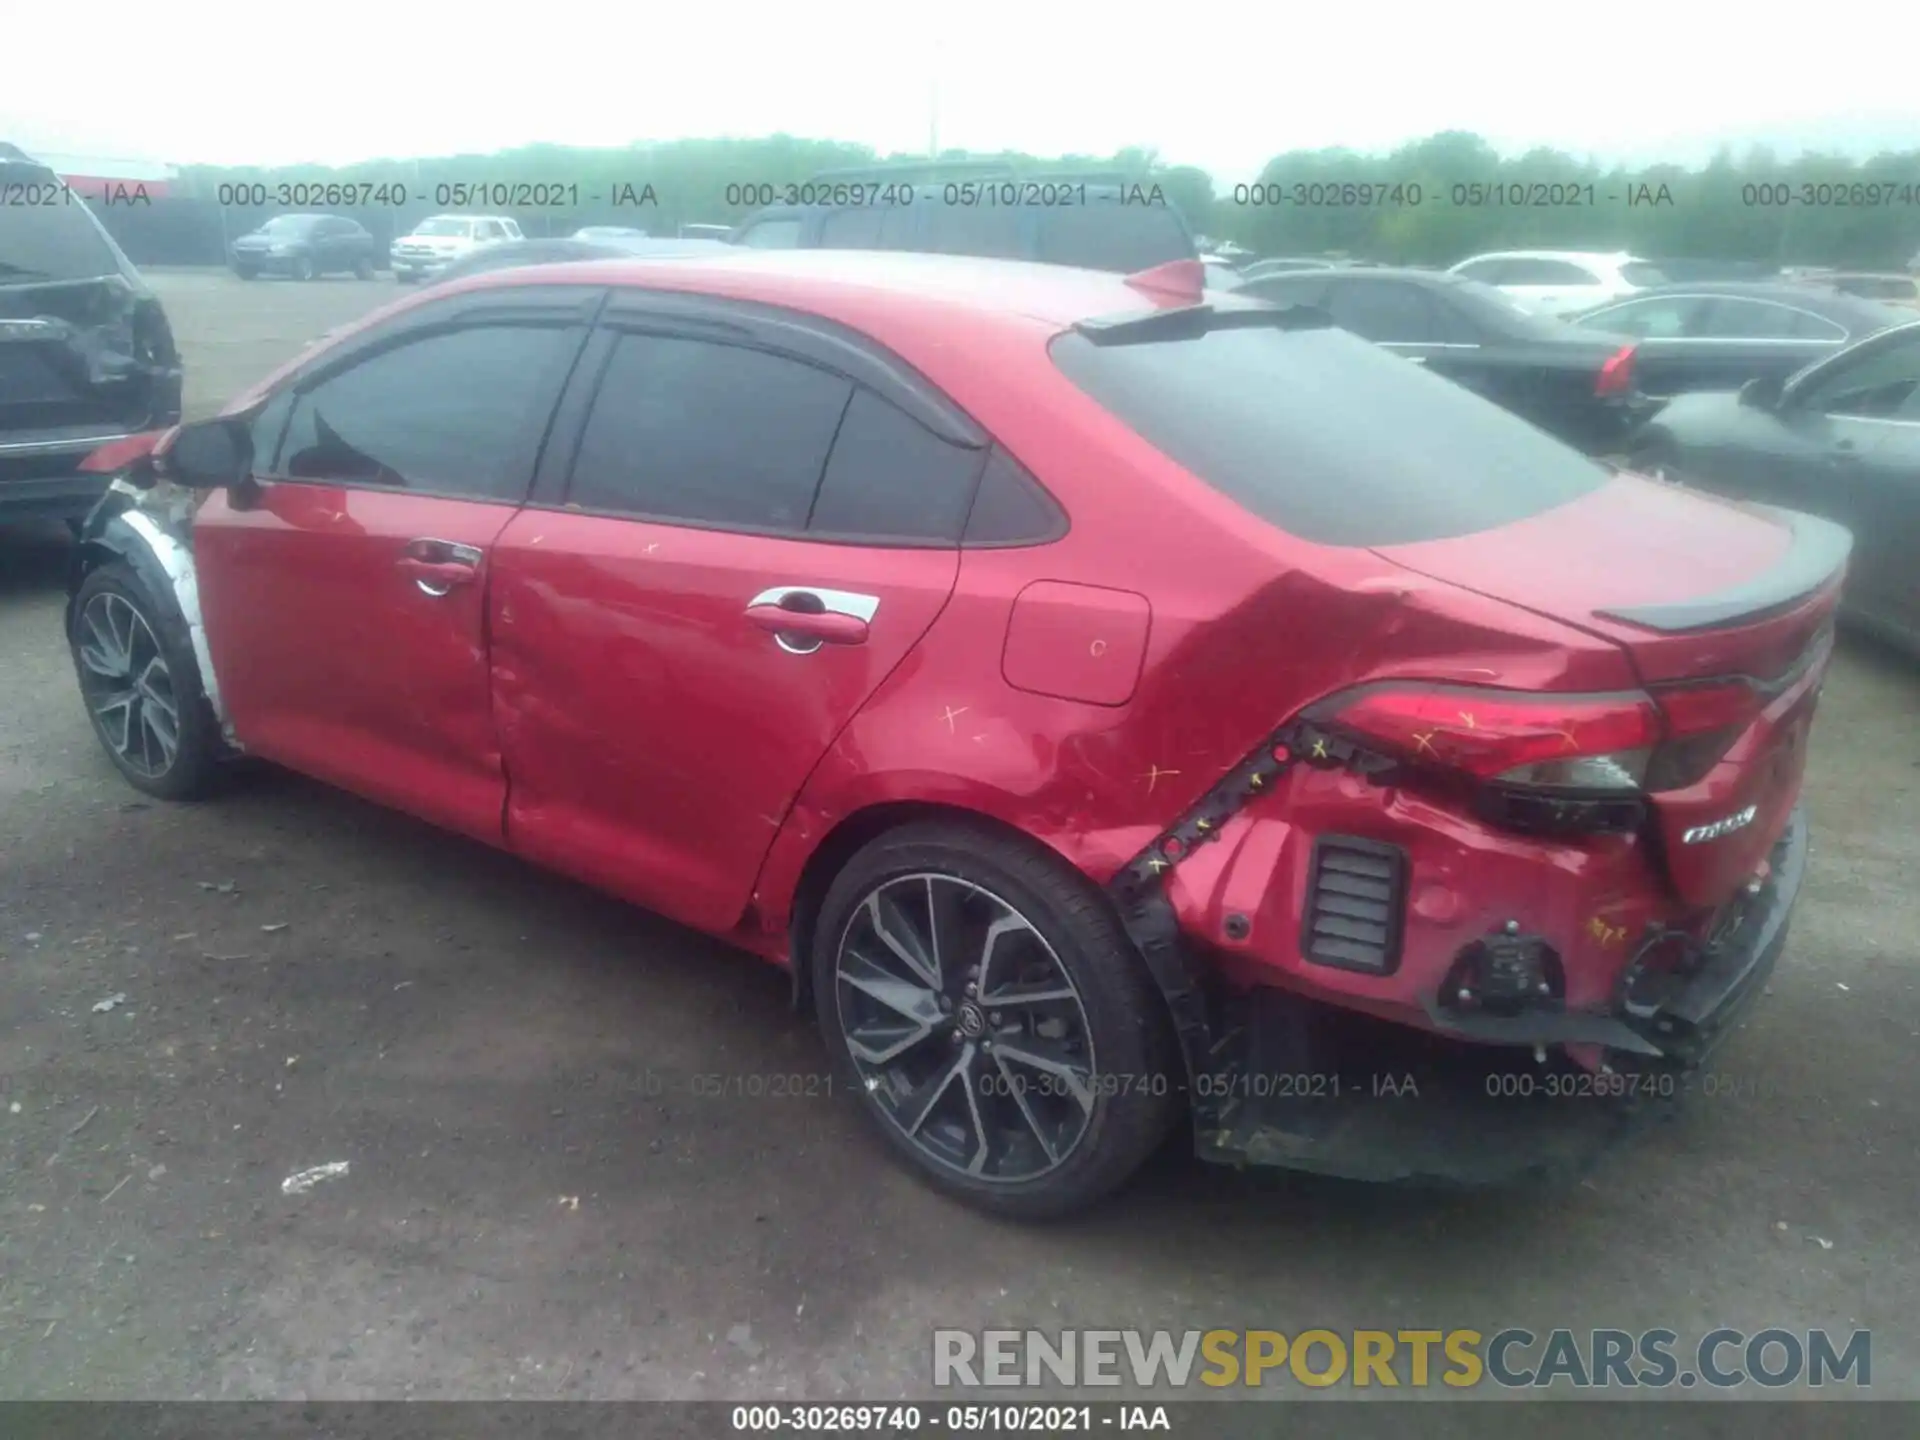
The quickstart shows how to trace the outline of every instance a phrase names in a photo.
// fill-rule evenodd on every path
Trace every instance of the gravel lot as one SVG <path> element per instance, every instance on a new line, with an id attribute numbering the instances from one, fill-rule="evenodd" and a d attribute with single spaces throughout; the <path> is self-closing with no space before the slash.
<path id="1" fill-rule="evenodd" d="M 928 1393 L 934 1326 L 1673 1328 L 1688 1338 L 1718 1326 L 1871 1328 L 1875 1394 L 1920 1397 L 1912 1303 L 1920 1283 L 1916 952 L 1920 944 L 1920 671 L 1850 643 L 1831 682 L 1811 761 L 1814 867 L 1773 992 L 1722 1059 L 1732 1095 L 1700 1102 L 1584 1187 L 1457 1200 L 1208 1172 L 1171 1153 L 1134 1189 L 1088 1221 L 1036 1231 L 992 1223 L 938 1199 L 888 1163 L 844 1098 L 697 1098 L 695 1074 L 812 1075 L 824 1067 L 811 1025 L 786 1011 L 784 979 L 754 960 L 503 857 L 290 775 L 266 775 L 208 806 L 147 804 L 115 776 L 84 724 L 60 631 L 64 535 L 0 531 L 0 1397 L 875 1397 Z M 186 272 L 156 275 L 189 362 L 189 408 L 202 415 L 303 344 L 395 295 L 392 282 L 253 283 Z M 332 1161 L 351 1170 L 290 1197 L 283 1178 Z"/>

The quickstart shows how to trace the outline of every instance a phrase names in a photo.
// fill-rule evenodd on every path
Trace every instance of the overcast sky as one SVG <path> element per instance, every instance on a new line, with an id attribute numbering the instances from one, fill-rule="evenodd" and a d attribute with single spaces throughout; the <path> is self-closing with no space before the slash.
<path id="1" fill-rule="evenodd" d="M 1375 151 L 1446 128 L 1475 130 L 1506 150 L 1542 144 L 1611 160 L 1700 162 L 1719 140 L 1861 151 L 1920 145 L 1920 96 L 1908 9 L 1834 0 L 1789 22 L 1760 11 L 1616 0 L 1598 8 L 1539 3 L 1276 7 L 979 1 L 935 6 L 844 0 L 647 5 L 555 0 L 425 5 L 343 0 L 319 4 L 16 0 L 5 23 L 0 138 L 49 152 L 220 164 L 324 163 L 475 152 L 539 141 L 594 146 L 693 136 L 791 134 L 924 153 L 936 75 L 942 146 L 1104 155 L 1126 145 L 1154 146 L 1168 163 L 1201 165 L 1227 184 L 1252 178 L 1276 151 L 1337 145 Z"/>

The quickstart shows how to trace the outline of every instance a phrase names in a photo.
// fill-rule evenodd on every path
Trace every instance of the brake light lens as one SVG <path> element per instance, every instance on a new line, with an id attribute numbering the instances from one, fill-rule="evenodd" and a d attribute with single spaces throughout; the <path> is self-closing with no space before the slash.
<path id="1" fill-rule="evenodd" d="M 79 470 L 88 473 L 114 473 L 125 469 L 136 461 L 151 454 L 169 431 L 155 430 L 113 441 L 94 450 L 80 463 Z"/>
<path id="2" fill-rule="evenodd" d="M 1705 683 L 1657 687 L 1655 697 L 1666 718 L 1668 738 L 1657 754 L 1644 781 L 1646 788 L 1654 791 L 1686 788 L 1701 781 L 1726 755 L 1733 745 L 1757 718 L 1766 704 L 1764 696 L 1745 680 L 1726 680 Z"/>
<path id="3" fill-rule="evenodd" d="M 1603 364 L 1596 380 L 1594 393 L 1598 396 L 1617 396 L 1629 393 L 1633 387 L 1633 375 L 1636 346 L 1630 344 L 1619 350 Z"/>
<path id="4" fill-rule="evenodd" d="M 1379 744 L 1415 764 L 1449 770 L 1489 783 L 1616 792 L 1638 790 L 1665 729 L 1659 708 L 1646 694 L 1568 695 L 1452 687 L 1391 685 L 1362 690 L 1339 704 L 1330 718 L 1339 726 Z"/>

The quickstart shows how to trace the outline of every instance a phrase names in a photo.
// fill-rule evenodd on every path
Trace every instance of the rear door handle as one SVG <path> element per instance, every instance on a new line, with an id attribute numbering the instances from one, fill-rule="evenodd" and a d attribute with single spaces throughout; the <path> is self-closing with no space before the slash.
<path id="1" fill-rule="evenodd" d="M 876 596 L 816 587 L 782 586 L 765 589 L 750 601 L 744 613 L 750 622 L 771 633 L 781 649 L 796 655 L 812 654 L 826 644 L 849 645 L 865 644 L 880 602 Z"/>
<path id="2" fill-rule="evenodd" d="M 396 567 L 412 579 L 421 593 L 434 598 L 445 597 L 455 587 L 469 583 L 476 577 L 482 554 L 478 547 L 432 538 L 418 538 L 408 543 Z"/>

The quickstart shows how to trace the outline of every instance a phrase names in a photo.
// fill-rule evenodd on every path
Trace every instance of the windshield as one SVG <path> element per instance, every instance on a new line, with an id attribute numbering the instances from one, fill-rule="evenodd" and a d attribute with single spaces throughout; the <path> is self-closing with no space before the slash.
<path id="1" fill-rule="evenodd" d="M 1341 330 L 1217 330 L 1200 338 L 1098 346 L 1073 331 L 1057 337 L 1050 348 L 1055 363 L 1074 384 L 1171 459 L 1263 520 L 1315 544 L 1383 546 L 1454 537 L 1504 526 L 1562 505 L 1601 486 L 1611 472 L 1560 441 L 1469 391 Z"/>
<path id="2" fill-rule="evenodd" d="M 302 233 L 311 227 L 314 217 L 289 215 L 273 218 L 260 227 L 260 233 L 266 235 L 281 235 Z"/>
<path id="3" fill-rule="evenodd" d="M 1620 267 L 1620 275 L 1628 284 L 1643 288 L 1668 285 L 1672 283 L 1671 278 L 1656 266 L 1643 262 L 1627 262 Z"/>
<path id="4" fill-rule="evenodd" d="M 412 233 L 421 236 L 441 236 L 464 237 L 471 235 L 473 222 L 463 219 L 444 217 L 434 217 L 422 222 Z"/>
<path id="5" fill-rule="evenodd" d="M 53 173 L 37 166 L 0 163 L 0 194 L 50 198 L 50 203 L 8 203 L 0 211 L 0 282 L 90 279 L 120 273 L 120 262 L 79 194 L 66 188 Z"/>

